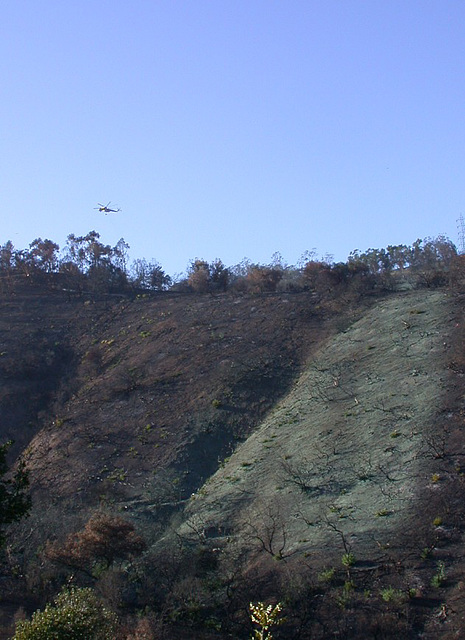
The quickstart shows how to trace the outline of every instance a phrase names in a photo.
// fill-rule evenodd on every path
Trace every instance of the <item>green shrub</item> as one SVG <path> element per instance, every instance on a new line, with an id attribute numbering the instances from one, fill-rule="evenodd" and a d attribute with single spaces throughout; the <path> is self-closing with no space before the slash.
<path id="1" fill-rule="evenodd" d="M 385 588 L 380 591 L 381 598 L 386 602 L 396 604 L 400 604 L 405 601 L 406 597 L 405 593 L 401 590 L 390 586 Z"/>
<path id="2" fill-rule="evenodd" d="M 9 440 L 7 443 L 0 445 L 0 548 L 6 542 L 5 533 L 3 530 L 4 526 L 18 521 L 27 515 L 31 507 L 31 499 L 27 492 L 29 485 L 29 476 L 24 463 L 20 462 L 17 470 L 12 477 L 8 475 L 7 454 L 14 441 Z M 7 475 L 7 479 L 3 478 Z"/>
<path id="3" fill-rule="evenodd" d="M 437 566 L 437 570 L 431 580 L 431 586 L 436 588 L 440 588 L 444 583 L 446 579 L 446 573 L 445 566 L 444 562 L 440 561 Z"/>
<path id="4" fill-rule="evenodd" d="M 341 560 L 344 567 L 349 568 L 353 566 L 355 564 L 356 560 L 354 554 L 350 552 L 346 552 L 348 553 L 344 553 Z"/>
<path id="5" fill-rule="evenodd" d="M 335 568 L 329 568 L 321 571 L 318 575 L 318 580 L 323 583 L 329 583 L 334 579 L 336 571 Z"/>
<path id="6" fill-rule="evenodd" d="M 17 623 L 16 632 L 13 640 L 111 640 L 115 639 L 116 616 L 104 607 L 91 588 L 81 588 L 79 589 L 63 589 L 56 598 L 54 605 L 48 604 L 43 611 L 36 611 L 30 621 L 21 621 Z"/>

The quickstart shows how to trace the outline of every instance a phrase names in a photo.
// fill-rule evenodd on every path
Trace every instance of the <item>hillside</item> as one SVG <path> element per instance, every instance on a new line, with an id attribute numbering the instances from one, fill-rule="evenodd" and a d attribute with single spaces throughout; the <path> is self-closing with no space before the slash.
<path id="1" fill-rule="evenodd" d="M 20 279 L 0 296 L 0 440 L 15 439 L 14 454 L 27 462 L 34 505 L 30 517 L 15 527 L 4 570 L 4 626 L 26 589 L 31 609 L 42 604 L 65 574 L 43 555 L 45 541 L 62 544 L 68 532 L 80 530 L 96 509 L 124 515 L 147 540 L 147 551 L 128 571 L 133 589 L 112 587 L 114 605 L 129 610 L 154 607 L 149 592 L 161 602 L 157 620 L 169 637 L 247 637 L 242 605 L 252 598 L 293 602 L 294 617 L 277 637 L 327 637 L 334 632 L 331 607 L 338 611 L 339 637 L 356 637 L 369 612 L 377 618 L 369 637 L 456 637 L 465 610 L 460 593 L 463 488 L 462 385 L 462 300 L 450 289 L 411 289 L 322 300 L 309 293 L 211 294 L 164 292 L 130 296 L 69 292 L 52 279 L 39 286 Z M 430 586 L 440 561 L 447 564 L 447 578 L 439 592 Z M 390 586 L 398 596 L 387 602 L 378 594 Z M 108 600 L 109 586 L 96 575 L 96 586 Z M 435 618 L 444 600 L 449 608 L 445 620 Z M 317 576 L 334 568 L 333 577 L 324 584 Z M 310 617 L 315 621 L 309 636 L 304 630 Z M 148 567 L 159 566 L 158 584 Z M 111 569 L 123 581 L 122 567 Z M 212 592 L 213 574 L 221 576 Z M 207 634 L 204 621 L 215 620 Z M 201 601 L 191 601 L 193 590 Z"/>
<path id="2" fill-rule="evenodd" d="M 455 316 L 447 292 L 408 292 L 381 301 L 347 329 L 325 340 L 312 356 L 292 388 L 251 435 L 195 495 L 185 514 L 208 528 L 237 529 L 237 535 L 257 537 L 267 535 L 260 522 L 279 518 L 286 530 L 286 540 L 278 523 L 272 553 L 291 557 L 295 554 L 329 555 L 337 544 L 328 531 L 328 524 L 339 522 L 351 547 L 362 557 L 373 552 L 375 544 L 386 545 L 420 513 L 431 499 L 431 476 L 437 469 L 430 459 L 431 441 L 437 434 L 438 412 L 448 388 L 447 363 Z"/>

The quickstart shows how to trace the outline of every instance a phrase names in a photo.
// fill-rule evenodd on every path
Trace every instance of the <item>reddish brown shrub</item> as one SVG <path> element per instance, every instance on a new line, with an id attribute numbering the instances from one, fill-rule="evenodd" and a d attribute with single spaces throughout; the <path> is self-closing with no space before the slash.
<path id="1" fill-rule="evenodd" d="M 263 292 L 275 292 L 278 284 L 283 276 L 283 271 L 279 268 L 260 266 L 254 266 L 249 269 L 246 279 L 251 290 L 256 293 Z"/>
<path id="2" fill-rule="evenodd" d="M 107 569 L 118 560 L 122 561 L 132 556 L 140 555 L 146 547 L 143 538 L 136 533 L 133 524 L 119 516 L 113 516 L 99 511 L 91 516 L 82 531 L 68 535 L 64 543 L 48 543 L 45 550 L 46 557 L 51 560 L 67 566 L 84 570 L 91 568 L 94 563 L 102 563 Z"/>

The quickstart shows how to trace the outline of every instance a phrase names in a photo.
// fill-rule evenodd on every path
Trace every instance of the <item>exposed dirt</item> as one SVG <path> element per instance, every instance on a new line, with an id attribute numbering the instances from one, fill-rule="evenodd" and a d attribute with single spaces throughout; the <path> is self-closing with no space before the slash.
<path id="1" fill-rule="evenodd" d="M 341 531 L 357 558 L 378 555 L 379 549 L 389 546 L 400 530 L 410 528 L 409 520 L 415 519 L 429 491 L 440 490 L 439 483 L 432 483 L 431 440 L 436 435 L 436 421 L 447 387 L 447 367 L 451 333 L 454 323 L 454 309 L 447 293 L 424 291 L 406 293 L 381 301 L 362 318 L 337 336 L 329 338 L 309 360 L 305 370 L 290 392 L 212 478 L 195 494 L 186 510 L 189 519 L 181 530 L 185 535 L 189 528 L 233 532 L 245 541 L 255 540 L 258 550 L 265 544 L 274 555 L 284 556 L 316 554 L 320 560 L 342 552 Z M 270 527 L 275 538 L 270 543 Z"/>
<path id="2" fill-rule="evenodd" d="M 45 510 L 52 521 L 79 507 L 84 519 L 86 510 L 100 504 L 114 501 L 127 511 L 159 518 L 161 507 L 177 509 L 218 467 L 289 388 L 309 354 L 324 337 L 337 330 L 338 314 L 316 306 L 309 294 L 249 296 L 198 296 L 167 294 L 134 298 L 78 296 L 54 288 L 39 296 L 36 289 L 23 285 L 3 297 L 0 330 L 4 386 L 0 404 L 0 430 L 4 439 L 13 435 L 29 466 L 34 497 L 33 519 L 37 517 L 37 535 L 49 528 L 43 524 Z"/>

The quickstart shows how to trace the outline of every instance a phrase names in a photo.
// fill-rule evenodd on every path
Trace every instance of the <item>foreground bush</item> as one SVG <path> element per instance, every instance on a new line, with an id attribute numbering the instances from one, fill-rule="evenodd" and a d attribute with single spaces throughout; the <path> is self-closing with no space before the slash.
<path id="1" fill-rule="evenodd" d="M 54 605 L 48 604 L 44 610 L 35 612 L 30 621 L 20 621 L 17 625 L 17 629 L 13 640 L 113 640 L 115 636 L 116 616 L 102 605 L 91 588 L 81 588 L 79 589 L 65 589 L 56 597 Z"/>

